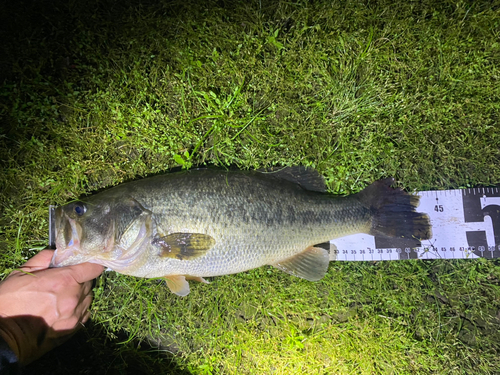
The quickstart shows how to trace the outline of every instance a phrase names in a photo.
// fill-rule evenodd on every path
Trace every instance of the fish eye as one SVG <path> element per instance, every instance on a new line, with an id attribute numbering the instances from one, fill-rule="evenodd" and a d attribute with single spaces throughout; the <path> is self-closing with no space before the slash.
<path id="1" fill-rule="evenodd" d="M 75 213 L 79 216 L 81 216 L 86 212 L 86 208 L 84 204 L 79 203 L 75 205 L 74 209 Z"/>

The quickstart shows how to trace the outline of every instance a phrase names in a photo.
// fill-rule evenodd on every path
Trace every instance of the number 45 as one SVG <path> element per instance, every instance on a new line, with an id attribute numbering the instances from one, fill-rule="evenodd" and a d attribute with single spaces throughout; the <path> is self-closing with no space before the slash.
<path id="1" fill-rule="evenodd" d="M 434 210 L 434 211 L 439 212 L 443 212 L 444 210 L 443 205 L 435 205 Z"/>

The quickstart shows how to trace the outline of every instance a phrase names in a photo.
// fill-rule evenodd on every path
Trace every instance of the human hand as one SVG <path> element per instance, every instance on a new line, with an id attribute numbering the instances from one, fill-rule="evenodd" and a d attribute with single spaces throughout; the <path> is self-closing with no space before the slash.
<path id="1" fill-rule="evenodd" d="M 12 272 L 0 285 L 0 333 L 5 340 L 16 354 L 20 363 L 24 365 L 36 359 L 54 347 L 62 343 L 74 334 L 88 319 L 90 315 L 89 307 L 92 300 L 92 280 L 103 272 L 103 267 L 96 264 L 87 263 L 65 267 L 48 269 L 53 254 L 52 250 L 43 250 L 25 263 L 20 269 Z"/>

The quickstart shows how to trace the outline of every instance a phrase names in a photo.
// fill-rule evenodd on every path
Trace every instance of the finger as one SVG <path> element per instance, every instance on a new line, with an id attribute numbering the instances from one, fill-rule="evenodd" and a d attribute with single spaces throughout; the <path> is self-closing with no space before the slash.
<path id="1" fill-rule="evenodd" d="M 85 324 L 89 319 L 91 315 L 91 314 L 90 310 L 87 310 L 84 315 L 82 319 L 82 324 Z"/>
<path id="2" fill-rule="evenodd" d="M 82 327 L 81 320 L 82 317 L 78 316 L 72 316 L 65 319 L 59 320 L 53 324 L 51 328 L 56 336 L 60 335 L 64 337 L 68 334 L 72 335 Z"/>
<path id="3" fill-rule="evenodd" d="M 77 306 L 68 314 L 61 314 L 60 318 L 51 325 L 54 331 L 72 331 L 78 329 L 80 325 L 89 310 L 91 303 L 92 299 L 92 295 L 89 295 L 79 302 Z"/>
<path id="4" fill-rule="evenodd" d="M 90 297 L 90 301 L 92 301 L 93 297 L 93 293 L 91 289 L 87 291 L 86 291 L 85 287 L 80 295 L 80 296 L 79 300 L 78 305 L 81 305 L 85 300 L 86 299 Z"/>
<path id="5" fill-rule="evenodd" d="M 87 313 L 90 313 L 89 310 L 92 300 L 93 295 L 88 295 L 90 296 L 85 297 L 83 301 L 76 307 L 74 314 L 78 319 L 80 321 L 84 318 Z"/>
<path id="6" fill-rule="evenodd" d="M 82 295 L 85 296 L 89 295 L 92 291 L 92 282 L 90 281 L 88 281 L 84 283 L 82 289 Z"/>
<path id="7" fill-rule="evenodd" d="M 76 265 L 70 266 L 67 268 L 71 269 L 74 279 L 79 283 L 83 283 L 94 279 L 98 276 L 104 271 L 104 267 L 100 265 L 92 263 L 83 263 Z"/>
<path id="8" fill-rule="evenodd" d="M 47 269 L 53 256 L 54 250 L 42 250 L 30 259 L 24 264 L 19 269 L 26 272 L 33 272 L 45 269 Z M 15 271 L 12 273 L 20 273 Z"/>

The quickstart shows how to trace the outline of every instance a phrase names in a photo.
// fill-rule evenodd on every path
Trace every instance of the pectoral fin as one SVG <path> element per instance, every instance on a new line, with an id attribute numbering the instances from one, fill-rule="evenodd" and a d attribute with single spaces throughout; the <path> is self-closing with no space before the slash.
<path id="1" fill-rule="evenodd" d="M 310 247 L 302 252 L 290 258 L 271 265 L 281 270 L 292 275 L 311 281 L 317 281 L 324 277 L 327 271 L 329 263 L 329 252 L 323 248 L 317 247 Z"/>
<path id="2" fill-rule="evenodd" d="M 161 248 L 160 257 L 175 258 L 181 260 L 190 260 L 202 256 L 215 245 L 215 239 L 208 235 L 197 233 L 173 233 L 166 236 L 153 239 L 152 244 Z"/>
<path id="3" fill-rule="evenodd" d="M 188 295 L 190 293 L 190 289 L 189 284 L 185 277 L 186 276 L 179 275 L 175 275 L 173 276 L 167 276 L 165 277 L 167 285 L 171 291 L 171 292 L 175 294 L 183 297 Z"/>

